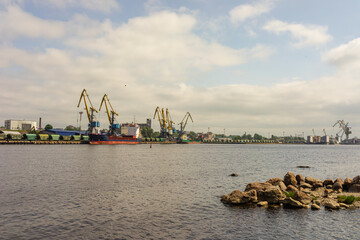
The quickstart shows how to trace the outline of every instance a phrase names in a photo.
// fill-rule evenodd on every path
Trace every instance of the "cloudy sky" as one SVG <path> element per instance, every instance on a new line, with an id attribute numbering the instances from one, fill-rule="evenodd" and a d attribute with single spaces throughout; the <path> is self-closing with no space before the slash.
<path id="1" fill-rule="evenodd" d="M 359 16 L 360 0 L 339 1 L 335 0 L 261 0 L 255 1 L 241 0 L 185 0 L 181 1 L 163 0 L 46 0 L 0 0 L 0 126 L 7 119 L 43 120 L 43 124 L 49 123 L 56 127 L 78 124 L 78 112 L 83 110 L 84 104 L 77 108 L 81 90 L 86 89 L 95 108 L 99 107 L 103 95 L 107 93 L 115 110 L 119 113 L 118 122 L 145 122 L 145 118 L 152 118 L 156 106 L 169 109 L 175 122 L 179 123 L 188 110 L 195 120 L 186 129 L 201 132 L 209 131 L 231 134 L 253 133 L 282 135 L 311 134 L 313 127 L 319 136 L 325 128 L 330 136 L 339 130 L 331 126 L 338 120 L 343 119 L 352 126 L 353 136 L 360 136 L 360 39 Z M 108 125 L 106 115 L 103 111 L 97 116 L 105 129 Z M 83 117 L 82 127 L 87 126 Z"/>

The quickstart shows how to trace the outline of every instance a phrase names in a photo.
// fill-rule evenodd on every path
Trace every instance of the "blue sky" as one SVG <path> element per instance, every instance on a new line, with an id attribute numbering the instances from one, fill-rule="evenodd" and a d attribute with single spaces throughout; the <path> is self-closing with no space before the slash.
<path id="1" fill-rule="evenodd" d="M 355 136 L 360 130 L 360 102 L 359 87 L 360 43 L 358 23 L 360 2 L 353 0 L 346 1 L 324 0 L 315 1 L 281 0 L 240 1 L 212 0 L 171 1 L 153 0 L 145 1 L 47 0 L 2 0 L 0 4 L 0 81 L 2 91 L 0 98 L 0 121 L 7 119 L 22 119 L 37 120 L 41 116 L 44 123 L 50 123 L 57 127 L 64 127 L 69 124 L 76 125 L 79 110 L 76 106 L 82 89 L 86 88 L 94 105 L 98 108 L 103 94 L 108 94 L 112 104 L 119 115 L 119 123 L 133 121 L 144 122 L 146 118 L 152 117 L 156 106 L 169 108 L 175 122 L 179 122 L 188 110 L 195 120 L 187 130 L 223 132 L 224 128 L 228 134 L 259 133 L 264 135 L 273 134 L 311 134 L 313 127 L 319 135 L 325 128 L 330 135 L 339 131 L 331 126 L 338 120 L 343 119 L 351 125 Z M 105 113 L 101 113 L 97 116 L 105 129 L 108 124 Z"/>

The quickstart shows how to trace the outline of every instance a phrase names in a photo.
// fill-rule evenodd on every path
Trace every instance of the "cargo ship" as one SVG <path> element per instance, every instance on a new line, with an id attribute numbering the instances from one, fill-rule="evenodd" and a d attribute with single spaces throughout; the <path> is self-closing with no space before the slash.
<path id="1" fill-rule="evenodd" d="M 140 134 L 140 129 L 138 125 L 139 124 L 123 124 L 121 127 L 121 133 L 123 134 L 114 134 L 110 133 L 100 134 L 91 134 L 89 135 L 90 139 L 89 143 L 95 145 L 101 145 L 105 144 L 109 145 L 122 144 L 137 144 L 141 141 Z"/>
<path id="2" fill-rule="evenodd" d="M 137 138 L 136 136 L 132 136 L 112 135 L 105 135 L 95 134 L 91 134 L 89 135 L 90 139 L 89 143 L 95 145 L 104 145 L 104 144 L 108 145 L 123 144 L 137 144 L 140 142 L 140 138 Z"/>

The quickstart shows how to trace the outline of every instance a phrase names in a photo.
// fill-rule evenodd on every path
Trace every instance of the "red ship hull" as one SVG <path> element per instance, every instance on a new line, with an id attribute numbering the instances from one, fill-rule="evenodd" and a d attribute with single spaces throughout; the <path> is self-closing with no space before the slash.
<path id="1" fill-rule="evenodd" d="M 99 135 L 91 134 L 89 143 L 93 145 L 107 145 L 126 144 L 139 144 L 140 139 L 137 138 L 133 136 L 126 136 L 106 135 Z"/>

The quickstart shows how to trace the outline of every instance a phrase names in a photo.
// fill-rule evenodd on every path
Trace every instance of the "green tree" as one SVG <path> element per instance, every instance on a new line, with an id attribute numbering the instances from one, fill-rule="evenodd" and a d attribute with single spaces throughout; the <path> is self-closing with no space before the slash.
<path id="1" fill-rule="evenodd" d="M 142 137 L 147 138 L 151 138 L 153 133 L 154 133 L 153 129 L 149 127 L 146 126 L 142 128 L 141 131 Z"/>
<path id="2" fill-rule="evenodd" d="M 151 138 L 159 138 L 160 137 L 160 133 L 156 131 L 157 132 L 153 132 L 151 135 Z"/>
<path id="3" fill-rule="evenodd" d="M 45 126 L 45 130 L 48 130 L 53 129 L 53 126 L 50 124 L 48 124 Z"/>
<path id="4" fill-rule="evenodd" d="M 77 128 L 71 125 L 69 125 L 65 127 L 65 130 L 71 130 L 72 131 L 77 130 Z"/>
<path id="5" fill-rule="evenodd" d="M 254 135 L 254 139 L 257 140 L 261 140 L 264 138 L 259 134 L 255 133 Z"/>
<path id="6" fill-rule="evenodd" d="M 197 136 L 197 134 L 195 132 L 191 131 L 190 132 L 188 135 L 188 138 L 192 140 L 195 140 Z"/>

